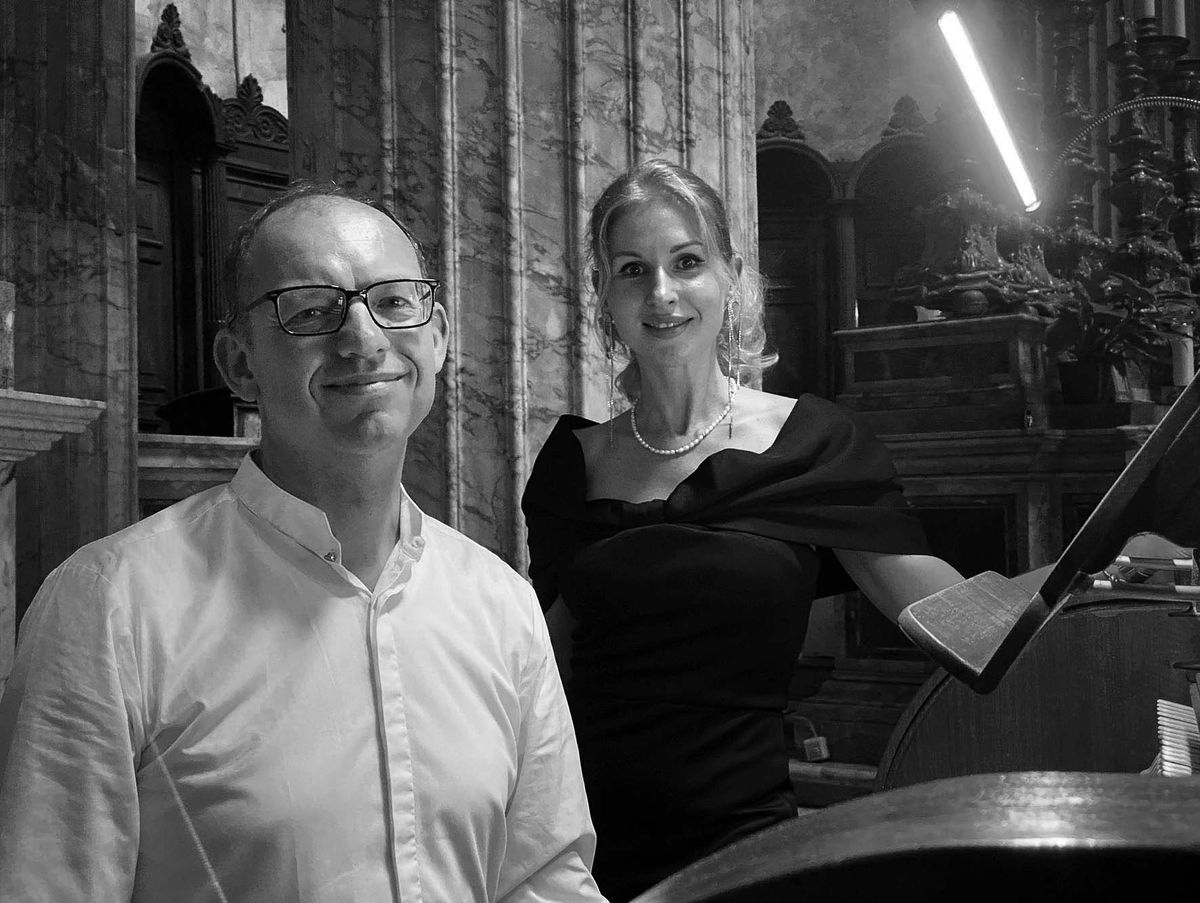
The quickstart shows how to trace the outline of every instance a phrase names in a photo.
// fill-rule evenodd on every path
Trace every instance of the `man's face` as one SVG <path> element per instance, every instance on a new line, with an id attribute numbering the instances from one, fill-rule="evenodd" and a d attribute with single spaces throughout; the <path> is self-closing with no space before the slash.
<path id="1" fill-rule="evenodd" d="M 385 330 L 375 323 L 361 298 L 353 299 L 340 330 L 331 335 L 293 336 L 282 331 L 270 301 L 243 315 L 241 331 L 224 331 L 217 341 L 217 362 L 235 394 L 258 403 L 262 420 L 262 449 L 265 460 L 287 460 L 299 452 L 316 455 L 356 455 L 389 450 L 402 452 L 404 443 L 431 409 L 437 376 L 445 359 L 447 322 L 441 304 L 436 305 L 432 320 L 423 327 Z M 418 255 L 410 239 L 384 213 L 347 198 L 317 197 L 298 201 L 268 217 L 254 237 L 243 268 L 241 307 L 245 307 L 268 291 L 302 285 L 325 284 L 357 289 L 388 279 L 421 277 Z"/>

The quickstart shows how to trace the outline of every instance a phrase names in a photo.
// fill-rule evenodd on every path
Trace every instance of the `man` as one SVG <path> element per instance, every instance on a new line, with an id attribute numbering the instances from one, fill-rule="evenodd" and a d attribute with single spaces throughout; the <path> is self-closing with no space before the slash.
<path id="1" fill-rule="evenodd" d="M 399 482 L 408 439 L 430 409 L 446 350 L 447 318 L 410 236 L 389 214 L 339 193 L 307 186 L 276 199 L 240 229 L 231 258 L 233 314 L 215 342 L 216 362 L 235 395 L 259 403 L 263 437 L 230 484 L 203 492 L 75 554 L 48 578 L 24 622 L 16 666 L 0 707 L 0 900 L 27 901 L 484 901 L 602 900 L 588 871 L 595 846 L 572 729 L 540 611 L 530 588 L 497 558 L 416 508 Z"/>

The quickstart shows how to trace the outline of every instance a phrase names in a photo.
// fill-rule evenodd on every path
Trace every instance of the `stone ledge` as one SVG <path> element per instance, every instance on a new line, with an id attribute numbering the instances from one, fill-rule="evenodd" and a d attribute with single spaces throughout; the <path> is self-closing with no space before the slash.
<path id="1" fill-rule="evenodd" d="M 233 478 L 246 453 L 258 446 L 258 440 L 254 438 L 139 433 L 137 439 L 139 501 L 144 515 L 195 493 L 229 481 Z"/>
<path id="2" fill-rule="evenodd" d="M 106 404 L 100 401 L 19 391 L 0 388 L 0 463 L 15 463 L 50 448 L 58 439 L 67 434 L 81 432 L 105 410 Z"/>

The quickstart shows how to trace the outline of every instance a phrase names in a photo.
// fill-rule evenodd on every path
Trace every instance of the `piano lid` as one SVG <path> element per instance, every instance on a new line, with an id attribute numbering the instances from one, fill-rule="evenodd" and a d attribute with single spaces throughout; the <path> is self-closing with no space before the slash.
<path id="1" fill-rule="evenodd" d="M 991 691 L 1035 634 L 1060 609 L 1079 576 L 1097 572 L 1111 563 L 1129 537 L 1138 532 L 1154 532 L 1184 546 L 1200 546 L 1200 380 L 1194 378 L 1124 469 L 1049 572 L 1039 590 L 1033 594 L 1000 574 L 985 572 L 907 606 L 897 622 L 911 640 L 947 670 L 979 692 Z"/>

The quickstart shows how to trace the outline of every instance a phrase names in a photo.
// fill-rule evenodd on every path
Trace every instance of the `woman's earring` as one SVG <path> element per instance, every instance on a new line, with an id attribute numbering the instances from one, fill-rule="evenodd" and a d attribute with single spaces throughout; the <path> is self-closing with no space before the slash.
<path id="1" fill-rule="evenodd" d="M 741 381 L 741 330 L 740 303 L 731 293 L 726 308 L 727 332 L 728 338 L 727 349 L 728 359 L 727 363 L 728 401 L 730 405 L 728 436 L 732 439 L 734 422 L 734 414 L 732 406 L 733 398 Z"/>
<path id="2" fill-rule="evenodd" d="M 730 303 L 735 311 L 733 317 L 735 332 L 735 340 L 734 344 L 735 352 L 735 379 L 739 386 L 741 383 L 741 371 L 743 351 L 742 346 L 742 321 L 740 309 L 740 301 L 736 298 Z"/>
<path id="3" fill-rule="evenodd" d="M 609 449 L 615 448 L 615 422 L 616 410 L 615 391 L 616 387 L 615 362 L 615 337 L 611 314 L 606 313 L 603 318 L 604 341 L 608 363 L 609 377 L 608 398 L 609 428 Z"/>

